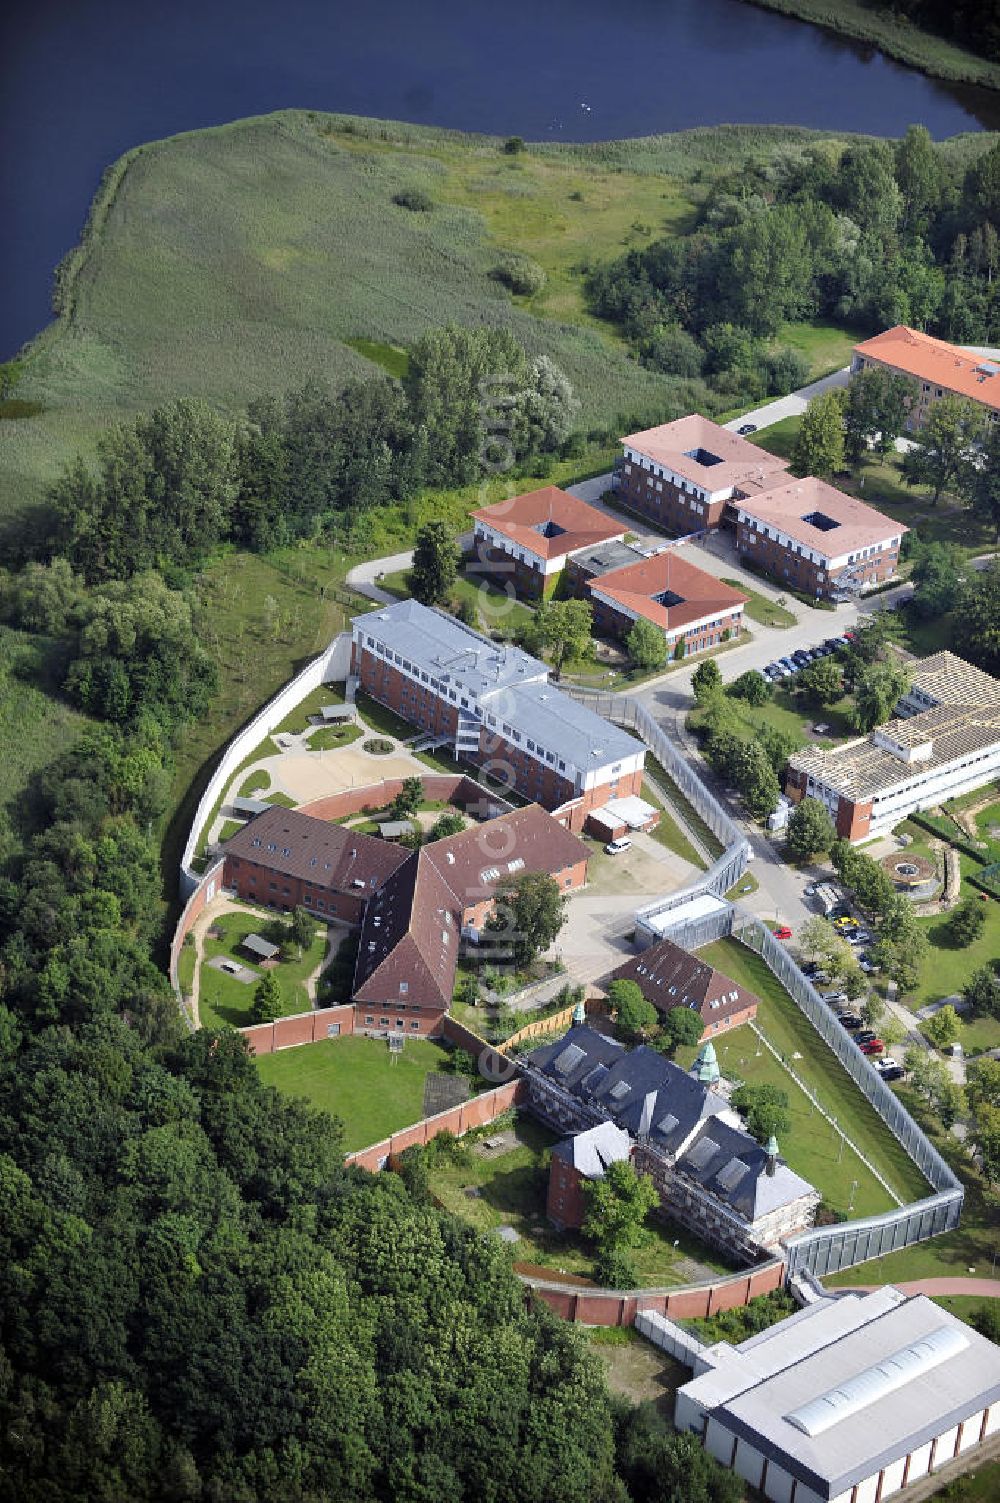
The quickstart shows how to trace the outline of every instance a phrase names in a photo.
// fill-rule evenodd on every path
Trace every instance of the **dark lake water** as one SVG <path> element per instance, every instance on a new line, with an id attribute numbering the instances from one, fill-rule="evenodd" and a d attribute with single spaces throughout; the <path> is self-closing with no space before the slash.
<path id="1" fill-rule="evenodd" d="M 912 122 L 924 122 L 935 137 L 1000 125 L 1000 96 L 936 83 L 857 46 L 735 0 L 357 0 L 9 0 L 0 19 L 0 358 L 9 354 L 48 321 L 52 269 L 75 241 L 102 168 L 124 150 L 145 140 L 288 106 L 385 116 L 457 128 L 571 140 L 614 138 L 724 122 L 775 122 L 898 135 Z"/>

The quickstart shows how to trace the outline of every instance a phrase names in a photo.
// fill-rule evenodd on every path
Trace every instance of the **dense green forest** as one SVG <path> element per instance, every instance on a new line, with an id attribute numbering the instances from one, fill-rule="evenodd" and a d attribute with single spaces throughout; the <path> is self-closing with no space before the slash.
<path id="1" fill-rule="evenodd" d="M 916 24 L 969 48 L 977 54 L 995 61 L 1000 61 L 1000 15 L 993 0 L 871 0 L 873 8 L 906 18 Z"/>
<path id="2" fill-rule="evenodd" d="M 98 722 L 35 779 L 37 832 L 18 853 L 8 848 L 0 882 L 0 1498 L 5 1503 L 189 1503 L 369 1503 L 529 1500 L 546 1503 L 736 1503 L 740 1484 L 652 1410 L 611 1400 L 598 1359 L 571 1327 L 529 1304 L 506 1247 L 434 1207 L 419 1173 L 373 1175 L 344 1165 L 339 1122 L 262 1084 L 243 1039 L 233 1032 L 188 1032 L 159 962 L 166 937 L 155 823 L 168 797 L 173 747 L 215 688 L 188 587 L 189 567 L 237 526 L 241 443 L 268 444 L 263 426 L 229 427 L 198 404 L 180 402 L 114 435 L 97 475 L 76 471 L 92 509 L 77 508 L 70 559 L 33 562 L 4 580 L 4 609 L 22 628 L 65 640 L 66 689 Z M 358 490 L 343 473 L 352 418 L 378 434 L 424 427 L 451 474 L 478 463 L 479 427 L 463 423 L 489 354 L 527 373 L 523 352 L 453 332 L 427 340 L 434 383 L 415 372 L 404 393 L 379 381 L 335 398 L 312 389 L 277 408 L 269 460 L 300 465 L 315 483 L 290 527 L 308 528 Z M 556 373 L 534 365 L 524 405 L 512 400 L 514 448 L 558 442 L 563 428 L 544 418 L 571 400 Z M 191 519 L 198 506 L 215 521 L 198 543 Z"/>
<path id="3" fill-rule="evenodd" d="M 587 285 L 593 311 L 619 325 L 648 368 L 693 379 L 706 376 L 716 391 L 747 402 L 785 388 L 794 372 L 794 352 L 774 350 L 773 338 L 786 321 L 828 318 L 862 328 L 882 329 L 902 322 L 963 344 L 1000 341 L 1000 147 L 994 147 L 965 168 L 936 149 L 924 127 L 913 126 L 901 142 L 857 141 L 841 152 L 822 144 L 765 164 L 746 163 L 715 180 L 691 235 L 660 239 L 591 270 Z"/>

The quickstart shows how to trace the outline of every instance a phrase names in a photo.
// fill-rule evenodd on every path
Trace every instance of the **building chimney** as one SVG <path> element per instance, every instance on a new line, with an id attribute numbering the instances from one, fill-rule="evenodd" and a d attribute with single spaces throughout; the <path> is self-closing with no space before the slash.
<path id="1" fill-rule="evenodd" d="M 766 1174 L 773 1177 L 776 1171 L 779 1150 L 777 1141 L 775 1135 L 771 1134 L 765 1146 L 766 1161 L 765 1170 Z"/>

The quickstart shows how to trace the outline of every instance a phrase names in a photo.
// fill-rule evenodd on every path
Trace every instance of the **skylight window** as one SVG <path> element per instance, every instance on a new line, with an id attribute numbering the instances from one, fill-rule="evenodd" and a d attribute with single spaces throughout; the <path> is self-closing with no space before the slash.
<path id="1" fill-rule="evenodd" d="M 837 529 L 842 524 L 821 511 L 814 511 L 803 516 L 801 520 L 807 524 L 824 533 Z"/>
<path id="2" fill-rule="evenodd" d="M 685 598 L 674 591 L 668 589 L 656 594 L 651 597 L 653 601 L 669 609 L 669 608 L 683 604 Z"/>
<path id="3" fill-rule="evenodd" d="M 567 529 L 563 527 L 551 520 L 534 524 L 532 529 L 537 533 L 544 538 L 551 539 L 565 534 Z"/>
<path id="4" fill-rule="evenodd" d="M 685 457 L 690 458 L 703 467 L 712 467 L 724 463 L 721 458 L 705 448 L 698 447 L 689 451 L 685 451 Z"/>

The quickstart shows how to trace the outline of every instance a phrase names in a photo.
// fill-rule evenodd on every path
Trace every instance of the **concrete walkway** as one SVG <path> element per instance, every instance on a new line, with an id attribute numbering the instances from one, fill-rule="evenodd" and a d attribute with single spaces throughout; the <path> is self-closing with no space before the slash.
<path id="1" fill-rule="evenodd" d="M 1000 1279 L 969 1277 L 944 1277 L 902 1282 L 893 1282 L 893 1286 L 908 1295 L 921 1294 L 940 1297 L 959 1296 L 1000 1298 Z M 870 1292 L 885 1286 L 877 1284 L 860 1284 L 849 1286 L 838 1286 L 838 1290 L 848 1287 L 852 1290 Z"/>
<path id="2" fill-rule="evenodd" d="M 753 423 L 757 428 L 768 427 L 786 418 L 801 415 L 805 410 L 810 399 L 828 390 L 847 386 L 851 368 L 845 367 L 831 374 L 809 384 L 786 396 L 781 397 L 732 419 L 724 425 L 729 430 L 735 432 L 742 426 Z"/>

